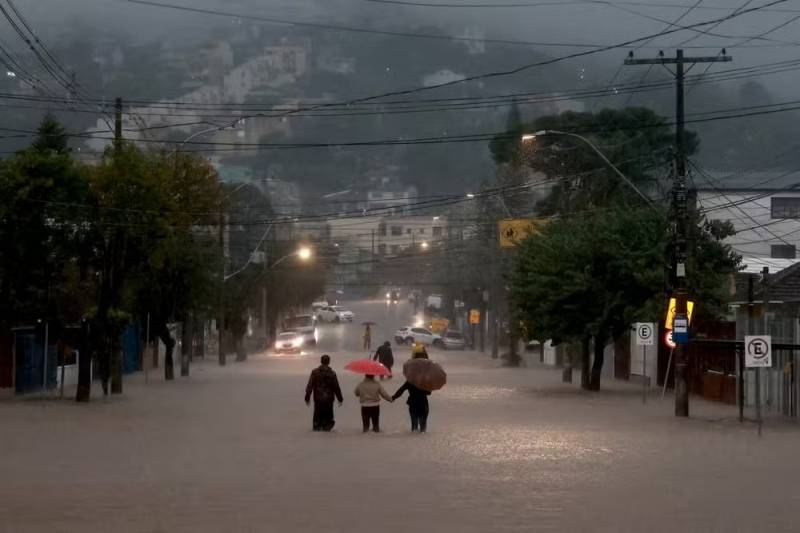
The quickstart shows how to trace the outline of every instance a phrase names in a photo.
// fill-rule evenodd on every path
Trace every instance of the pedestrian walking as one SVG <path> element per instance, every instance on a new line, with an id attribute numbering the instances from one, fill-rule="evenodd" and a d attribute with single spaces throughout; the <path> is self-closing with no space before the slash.
<path id="1" fill-rule="evenodd" d="M 330 355 L 323 355 L 320 360 L 321 364 L 311 372 L 305 394 L 305 402 L 308 406 L 313 395 L 314 400 L 313 431 L 331 431 L 335 425 L 333 404 L 335 398 L 341 407 L 343 398 L 336 373 L 330 367 Z"/>
<path id="2" fill-rule="evenodd" d="M 364 332 L 363 337 L 363 349 L 367 351 L 371 351 L 371 327 L 369 323 L 366 323 Z"/>
<path id="3" fill-rule="evenodd" d="M 380 383 L 375 380 L 373 375 L 365 375 L 364 380 L 358 384 L 355 390 L 355 395 L 359 398 L 361 406 L 361 413 L 364 433 L 369 432 L 371 422 L 373 432 L 380 432 L 380 426 L 379 422 L 380 414 L 380 401 L 381 397 L 390 402 L 394 401 L 388 394 Z"/>
<path id="4" fill-rule="evenodd" d="M 427 432 L 427 421 L 429 413 L 429 406 L 428 397 L 431 392 L 420 388 L 407 381 L 391 396 L 394 401 L 399 398 L 406 392 L 408 392 L 408 397 L 407 404 L 409 408 L 409 413 L 411 421 L 411 431 L 423 433 Z M 419 345 L 414 348 L 412 355 L 412 359 L 429 359 L 424 346 Z"/>
<path id="5" fill-rule="evenodd" d="M 381 363 L 389 370 L 390 374 L 386 379 L 391 379 L 392 375 L 391 374 L 392 367 L 394 363 L 394 359 L 390 341 L 387 340 L 378 348 L 373 358 L 375 360 Z M 384 378 L 384 376 L 380 376 L 381 382 Z"/>

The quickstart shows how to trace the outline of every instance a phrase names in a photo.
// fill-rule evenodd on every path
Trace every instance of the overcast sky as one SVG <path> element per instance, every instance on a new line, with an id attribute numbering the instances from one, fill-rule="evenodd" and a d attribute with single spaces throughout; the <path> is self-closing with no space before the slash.
<path id="1" fill-rule="evenodd" d="M 410 0 L 423 3 L 445 3 L 458 7 L 429 7 L 391 4 L 360 0 L 155 0 L 160 2 L 267 17 L 394 30 L 433 23 L 443 26 L 452 35 L 464 34 L 467 28 L 474 34 L 496 38 L 555 43 L 609 45 L 659 32 L 668 25 L 651 19 L 680 20 L 680 24 L 689 25 L 726 16 L 743 5 L 747 9 L 768 4 L 773 0 L 646 0 L 601 3 L 568 0 Z M 50 36 L 80 22 L 109 28 L 143 40 L 170 38 L 202 39 L 206 29 L 237 23 L 234 19 L 179 11 L 130 3 L 122 0 L 15 0 L 18 5 L 42 35 Z M 684 46 L 703 47 L 686 53 L 714 55 L 726 45 L 737 67 L 800 57 L 798 46 L 790 43 L 800 38 L 800 0 L 788 0 L 761 12 L 746 14 L 721 24 L 712 31 L 732 37 L 724 38 L 701 35 Z M 571 61 L 575 69 L 587 68 L 587 76 L 596 77 L 598 84 L 608 80 L 627 53 L 626 49 L 610 51 Z M 654 55 L 662 47 L 667 51 L 698 34 L 690 31 L 683 31 L 647 42 L 636 54 L 640 56 Z M 765 83 L 779 93 L 793 93 L 792 83 L 800 79 L 794 73 L 765 79 Z M 569 47 L 536 47 L 537 51 L 556 56 L 581 50 Z M 767 32 L 786 22 L 786 26 L 763 36 L 783 43 L 755 39 L 742 44 L 743 39 Z M 489 5 L 493 7 L 469 8 L 468 4 Z M 510 4 L 530 4 L 523 7 L 502 7 Z M 374 37 L 362 33 L 365 44 Z M 428 41 L 431 48 L 438 45 L 438 41 Z M 9 30 L 5 25 L 1 30 L 5 36 Z"/>

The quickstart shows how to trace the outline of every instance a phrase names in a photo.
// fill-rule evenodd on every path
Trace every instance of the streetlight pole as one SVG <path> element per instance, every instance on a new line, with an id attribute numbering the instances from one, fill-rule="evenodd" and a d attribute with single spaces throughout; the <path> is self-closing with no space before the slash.
<path id="1" fill-rule="evenodd" d="M 555 130 L 542 130 L 535 133 L 522 135 L 522 142 L 534 141 L 537 137 L 558 135 L 556 136 L 565 136 L 575 138 L 580 140 L 590 147 L 617 175 L 649 205 L 655 207 L 653 201 L 638 188 L 617 166 L 613 164 L 599 148 L 587 138 L 581 135 L 574 133 Z"/>

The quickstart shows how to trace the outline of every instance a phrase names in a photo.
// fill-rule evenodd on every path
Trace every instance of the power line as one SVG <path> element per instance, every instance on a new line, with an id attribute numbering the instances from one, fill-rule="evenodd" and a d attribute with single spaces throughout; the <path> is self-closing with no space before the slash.
<path id="1" fill-rule="evenodd" d="M 323 23 L 308 22 L 224 11 L 200 8 L 147 0 L 116 0 L 122 2 L 146 6 L 207 15 L 258 21 L 270 24 L 312 28 L 326 31 L 347 32 L 363 34 L 383 35 L 395 37 L 463 42 L 477 42 L 491 44 L 577 48 L 592 48 L 599 45 L 592 43 L 583 43 L 526 41 L 507 39 L 479 38 L 455 36 L 364 28 Z"/>
<path id="2" fill-rule="evenodd" d="M 546 0 L 538 2 L 480 3 L 440 3 L 406 0 L 361 0 L 369 3 L 416 7 L 475 9 L 525 8 L 530 7 L 549 7 L 556 6 L 563 7 L 588 5 L 617 6 L 624 5 L 648 7 L 687 8 L 689 4 L 658 2 L 586 0 Z M 765 10 L 769 12 L 798 13 L 800 9 L 787 9 L 776 8 Z M 729 7 L 717 6 L 702 6 L 697 9 L 727 11 Z"/>
<path id="3" fill-rule="evenodd" d="M 508 76 L 517 74 L 536 67 L 545 66 L 614 49 L 627 47 L 649 39 L 653 37 L 658 37 L 682 31 L 686 28 L 698 28 L 707 26 L 751 13 L 761 11 L 769 7 L 787 2 L 785 0 L 774 0 L 763 5 L 719 18 L 693 24 L 684 28 L 676 28 L 663 31 L 611 45 L 601 46 L 588 50 L 569 54 L 520 66 L 512 69 L 473 75 L 459 79 L 432 85 L 396 90 L 370 96 L 354 99 L 336 104 L 320 104 L 304 110 L 314 110 L 335 105 L 349 105 L 391 97 L 410 94 L 437 89 L 474 81 Z M 178 10 L 199 12 L 212 15 L 245 18 L 249 17 L 236 14 L 210 10 L 205 10 L 142 0 L 117 0 L 133 3 Z M 287 117 L 302 110 L 294 110 L 286 113 Z"/>

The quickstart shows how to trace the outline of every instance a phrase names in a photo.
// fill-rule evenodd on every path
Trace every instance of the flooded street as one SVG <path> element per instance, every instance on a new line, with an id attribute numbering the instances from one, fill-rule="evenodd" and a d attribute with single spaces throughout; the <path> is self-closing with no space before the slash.
<path id="1" fill-rule="evenodd" d="M 352 306 L 358 317 L 352 325 L 324 326 L 320 349 L 330 351 L 345 394 L 344 406 L 336 410 L 336 429 L 330 434 L 311 432 L 311 411 L 302 401 L 308 372 L 318 364 L 317 353 L 298 357 L 255 356 L 247 362 L 219 368 L 209 359 L 194 366 L 191 379 L 169 384 L 153 379 L 145 385 L 140 374 L 127 380 L 125 395 L 79 407 L 70 402 L 32 400 L 0 403 L 0 508 L 2 533 L 65 531 L 161 532 L 352 531 L 560 531 L 792 531 L 800 494 L 793 488 L 800 476 L 797 452 L 800 436 L 795 428 L 768 425 L 760 440 L 753 426 L 728 419 L 734 410 L 695 401 L 693 420 L 672 418 L 671 398 L 641 406 L 637 387 L 613 383 L 598 395 L 560 384 L 560 373 L 549 369 L 503 369 L 485 356 L 469 352 L 431 352 L 449 372 L 447 388 L 432 395 L 428 435 L 411 434 L 405 402 L 382 406 L 382 434 L 362 434 L 357 400 L 352 394 L 359 377 L 342 370 L 360 339 L 362 314 L 377 316 L 379 336 L 394 329 L 392 312 L 403 318 L 408 312 L 373 303 Z M 403 383 L 396 378 L 385 385 L 390 394 Z M 394 350 L 399 361 L 406 359 L 408 347 Z"/>

